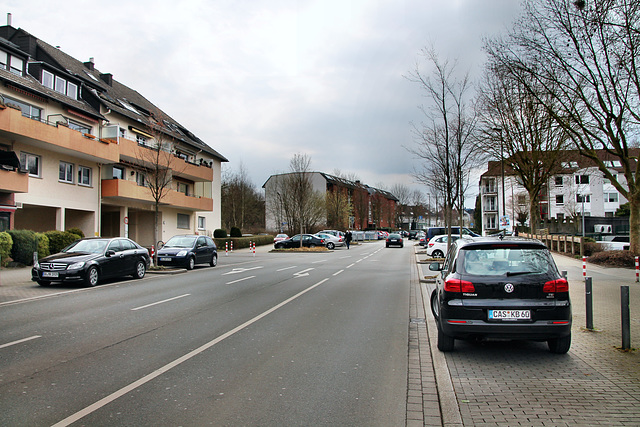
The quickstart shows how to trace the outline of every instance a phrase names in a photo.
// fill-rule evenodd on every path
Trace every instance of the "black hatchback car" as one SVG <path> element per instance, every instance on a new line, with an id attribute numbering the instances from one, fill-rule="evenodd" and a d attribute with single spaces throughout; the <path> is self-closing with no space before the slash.
<path id="1" fill-rule="evenodd" d="M 207 263 L 214 268 L 217 264 L 217 248 L 212 238 L 208 236 L 196 235 L 177 235 L 170 238 L 162 247 L 158 252 L 158 265 L 171 266 L 180 266 L 192 270 L 196 264 Z"/>
<path id="2" fill-rule="evenodd" d="M 572 316 L 568 282 L 560 274 L 547 247 L 538 240 L 515 238 L 497 238 L 463 238 L 456 241 L 451 247 L 443 264 L 435 262 L 430 265 L 430 270 L 442 272 L 436 278 L 436 287 L 431 297 L 431 309 L 436 319 L 438 330 L 438 348 L 442 351 L 454 350 L 455 339 L 474 339 L 495 338 L 521 340 L 547 341 L 550 351 L 562 355 L 570 349 Z"/>
<path id="3" fill-rule="evenodd" d="M 89 286 L 94 286 L 102 279 L 130 275 L 138 279 L 143 278 L 150 263 L 149 251 L 128 238 L 97 238 L 93 237 L 78 240 L 64 249 L 59 253 L 45 257 L 35 263 L 32 269 L 32 280 L 43 286 L 47 286 L 52 282 L 83 282 Z"/>

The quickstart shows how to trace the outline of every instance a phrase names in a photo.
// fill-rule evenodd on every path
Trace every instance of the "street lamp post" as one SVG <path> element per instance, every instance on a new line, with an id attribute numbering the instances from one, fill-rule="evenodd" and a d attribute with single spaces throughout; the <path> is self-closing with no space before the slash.
<path id="1" fill-rule="evenodd" d="M 506 218 L 506 213 L 505 190 L 505 181 L 504 162 L 504 158 L 502 132 L 502 128 L 493 128 L 494 131 L 498 132 L 500 141 L 500 152 L 501 174 L 501 184 L 502 206 L 502 213 Z M 500 221 L 500 210 L 498 209 L 499 223 Z"/>

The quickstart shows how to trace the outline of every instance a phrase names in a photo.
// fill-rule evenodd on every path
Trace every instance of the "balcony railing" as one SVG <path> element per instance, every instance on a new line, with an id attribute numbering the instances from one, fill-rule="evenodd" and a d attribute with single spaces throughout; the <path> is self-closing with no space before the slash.
<path id="1" fill-rule="evenodd" d="M 0 191 L 12 193 L 28 193 L 28 188 L 29 178 L 28 173 L 22 172 L 15 170 L 14 171 L 3 169 L 5 168 L 0 167 Z"/>
<path id="2" fill-rule="evenodd" d="M 147 187 L 138 185 L 135 181 L 131 181 L 118 179 L 110 179 L 101 181 L 102 198 L 116 198 L 152 204 L 156 202 Z M 189 196 L 174 190 L 170 190 L 160 201 L 161 206 L 171 206 L 194 211 L 213 211 L 213 199 L 209 198 Z"/>

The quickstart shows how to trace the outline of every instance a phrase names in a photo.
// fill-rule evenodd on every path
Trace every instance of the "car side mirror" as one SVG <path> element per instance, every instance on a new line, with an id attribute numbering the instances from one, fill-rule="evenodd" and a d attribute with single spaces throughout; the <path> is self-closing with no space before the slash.
<path id="1" fill-rule="evenodd" d="M 429 270 L 432 271 L 441 271 L 442 269 L 441 263 L 437 262 L 433 262 L 429 264 Z"/>
<path id="2" fill-rule="evenodd" d="M 116 252 L 113 250 L 107 250 L 105 254 L 106 257 L 110 257 L 114 255 L 115 255 Z"/>

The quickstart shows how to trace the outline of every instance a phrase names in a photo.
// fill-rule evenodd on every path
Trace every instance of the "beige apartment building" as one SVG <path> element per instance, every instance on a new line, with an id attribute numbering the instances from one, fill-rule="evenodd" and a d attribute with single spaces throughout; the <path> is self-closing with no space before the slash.
<path id="1" fill-rule="evenodd" d="M 175 234 L 194 233 L 213 235 L 213 230 L 220 227 L 221 163 L 228 160 L 136 91 L 118 82 L 111 74 L 99 72 L 92 60 L 81 62 L 21 29 L 9 25 L 0 27 L 0 229 L 63 230 L 78 227 L 88 236 L 127 236 L 146 246 L 152 245 L 155 204 L 149 185 L 158 175 L 155 170 L 169 171 L 168 191 L 160 200 L 159 238 L 164 241 Z"/>

